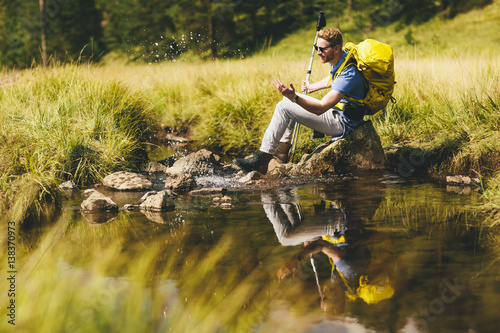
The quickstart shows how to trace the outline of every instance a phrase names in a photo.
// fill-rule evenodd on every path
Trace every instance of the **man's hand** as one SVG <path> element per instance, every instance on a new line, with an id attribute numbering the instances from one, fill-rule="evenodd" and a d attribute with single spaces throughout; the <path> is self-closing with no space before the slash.
<path id="1" fill-rule="evenodd" d="M 285 97 L 286 97 L 291 100 L 295 99 L 296 95 L 295 89 L 292 83 L 291 82 L 289 88 L 278 79 L 277 78 L 274 82 L 274 84 L 277 90 Z"/>
<path id="2" fill-rule="evenodd" d="M 315 92 L 319 90 L 325 89 L 327 88 L 327 84 L 330 80 L 330 76 L 326 76 L 321 80 L 317 82 L 313 83 L 311 83 L 307 81 L 302 81 L 301 91 L 306 94 L 309 94 Z"/>
<path id="3" fill-rule="evenodd" d="M 294 257 L 289 260 L 281 267 L 277 273 L 277 277 L 280 279 L 283 279 L 292 273 L 295 273 L 296 268 L 300 262 L 297 258 Z"/>
<path id="4" fill-rule="evenodd" d="M 302 81 L 302 86 L 301 88 L 303 93 L 307 94 L 313 92 L 313 90 L 310 83 L 307 81 Z"/>

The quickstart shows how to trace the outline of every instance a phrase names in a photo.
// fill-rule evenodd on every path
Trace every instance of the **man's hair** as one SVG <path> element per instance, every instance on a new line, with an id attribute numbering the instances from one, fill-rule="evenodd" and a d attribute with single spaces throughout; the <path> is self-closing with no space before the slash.
<path id="1" fill-rule="evenodd" d="M 329 29 L 322 30 L 318 33 L 318 37 L 324 39 L 329 42 L 332 46 L 338 45 L 343 46 L 343 39 L 342 34 L 339 29 L 335 28 L 327 28 Z"/>

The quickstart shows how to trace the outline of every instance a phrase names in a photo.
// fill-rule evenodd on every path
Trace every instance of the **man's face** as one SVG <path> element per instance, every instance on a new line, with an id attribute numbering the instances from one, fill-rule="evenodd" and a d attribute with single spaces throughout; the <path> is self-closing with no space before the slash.
<path id="1" fill-rule="evenodd" d="M 320 58 L 323 64 L 324 63 L 329 63 L 335 59 L 339 53 L 341 48 L 340 45 L 332 46 L 327 40 L 320 38 L 319 37 L 316 44 L 317 54 Z"/>

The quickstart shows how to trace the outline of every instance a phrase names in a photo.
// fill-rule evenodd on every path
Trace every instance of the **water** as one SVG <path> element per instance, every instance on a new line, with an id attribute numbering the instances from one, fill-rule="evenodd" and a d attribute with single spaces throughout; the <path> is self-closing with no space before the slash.
<path id="1" fill-rule="evenodd" d="M 459 194 L 449 191 L 444 186 L 402 179 L 389 173 L 343 178 L 334 178 L 313 184 L 290 184 L 272 188 L 255 190 L 236 188 L 227 193 L 233 200 L 232 207 L 226 210 L 212 203 L 212 196 L 182 196 L 176 200 L 175 209 L 159 214 L 121 211 L 105 223 L 88 220 L 77 210 L 84 196 L 79 192 L 68 193 L 64 203 L 62 216 L 52 224 L 23 231 L 18 242 L 18 262 L 23 263 L 17 278 L 17 329 L 28 332 L 97 331 L 136 332 L 447 332 L 496 332 L 500 302 L 497 296 L 500 288 L 493 250 L 486 232 L 480 227 L 481 217 L 470 213 L 465 206 L 477 204 L 478 194 Z M 143 193 L 106 192 L 120 205 L 137 202 Z M 332 274 L 331 258 L 337 268 Z"/>

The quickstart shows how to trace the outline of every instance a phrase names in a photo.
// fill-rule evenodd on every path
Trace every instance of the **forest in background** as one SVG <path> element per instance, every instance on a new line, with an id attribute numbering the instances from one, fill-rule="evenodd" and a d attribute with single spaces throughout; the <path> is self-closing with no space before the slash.
<path id="1" fill-rule="evenodd" d="M 86 61 L 98 62 L 106 55 L 111 54 L 132 61 L 156 62 L 176 59 L 183 54 L 208 59 L 246 57 L 278 41 L 287 35 L 303 27 L 314 29 L 318 11 L 322 9 L 329 18 L 334 17 L 337 22 L 350 20 L 359 31 L 365 32 L 398 21 L 401 28 L 408 24 L 420 24 L 438 15 L 446 19 L 455 17 L 459 13 L 489 4 L 492 0 L 335 0 L 331 1 L 319 0 L 304 1 L 292 0 L 285 2 L 274 0 L 197 0 L 187 1 L 165 0 L 123 0 L 112 2 L 100 0 L 0 0 L 0 68 L 25 68 L 53 61 L 63 62 Z"/>

